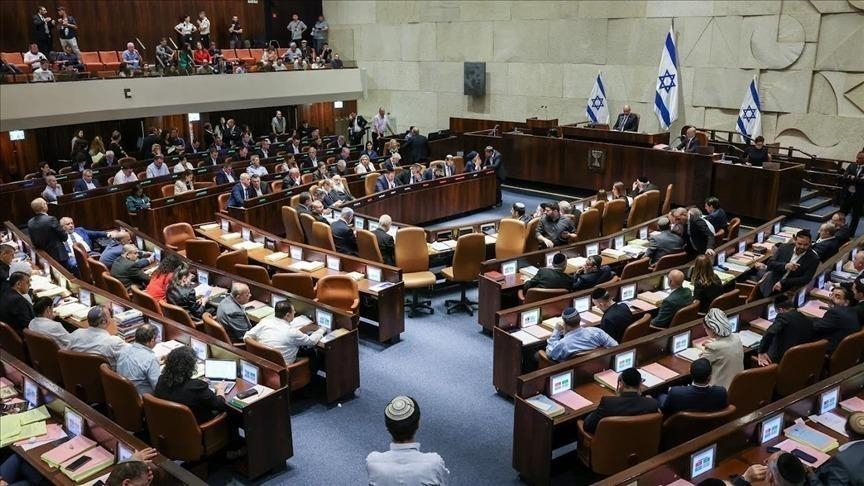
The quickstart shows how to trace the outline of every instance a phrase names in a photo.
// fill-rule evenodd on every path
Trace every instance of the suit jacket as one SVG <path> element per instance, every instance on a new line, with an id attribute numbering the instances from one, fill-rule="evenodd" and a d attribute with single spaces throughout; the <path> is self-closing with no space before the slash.
<path id="1" fill-rule="evenodd" d="M 384 191 L 389 190 L 389 182 L 385 175 L 380 175 L 376 182 L 375 188 L 375 192 L 380 192 Z M 394 187 L 399 185 L 396 181 L 395 177 L 393 183 Z"/>
<path id="2" fill-rule="evenodd" d="M 779 248 L 766 263 L 766 267 L 771 273 L 766 275 L 760 289 L 765 296 L 771 295 L 773 286 L 779 281 L 781 284 L 783 293 L 791 289 L 796 289 L 808 283 L 812 279 L 819 264 L 819 257 L 812 249 L 807 251 L 798 261 L 799 266 L 797 270 L 791 272 L 784 278 L 786 272 L 785 265 L 790 262 L 794 251 L 794 243 L 790 243 L 782 244 Z"/>
<path id="3" fill-rule="evenodd" d="M 762 337 L 758 352 L 767 354 L 773 363 L 779 363 L 783 356 L 791 347 L 813 341 L 813 323 L 808 317 L 796 310 L 786 312 L 777 314 L 773 322 Z"/>
<path id="4" fill-rule="evenodd" d="M 206 166 L 217 166 L 222 164 L 222 160 L 220 159 L 218 155 L 217 155 L 216 159 L 213 159 L 209 154 L 203 161 L 203 165 Z"/>
<path id="5" fill-rule="evenodd" d="M 824 463 L 816 470 L 816 474 L 821 484 L 828 485 L 843 485 L 860 486 L 864 485 L 864 478 L 860 473 L 864 468 L 864 442 L 858 441 L 849 445 L 833 455 L 829 460 Z"/>
<path id="6" fill-rule="evenodd" d="M 832 307 L 828 309 L 822 318 L 817 320 L 813 324 L 813 332 L 816 339 L 824 338 L 828 340 L 828 353 L 833 352 L 843 338 L 859 330 L 861 326 L 858 320 L 856 307 L 846 306 L 841 307 Z"/>
<path id="7" fill-rule="evenodd" d="M 689 255 L 694 256 L 705 253 L 706 250 L 715 246 L 715 239 L 714 234 L 709 227 L 705 220 L 700 218 L 696 220 L 690 219 L 689 223 L 685 224 L 684 233 L 685 246 Z"/>
<path id="8" fill-rule="evenodd" d="M 232 342 L 242 342 L 244 335 L 252 326 L 244 310 L 238 302 L 231 296 L 231 295 L 227 295 L 218 305 L 216 319 L 224 327 Z"/>
<path id="9" fill-rule="evenodd" d="M 297 179 L 293 179 L 290 175 L 287 175 L 283 180 L 283 186 L 285 187 L 298 186 L 302 185 L 302 177 L 297 176 L 299 177 Z"/>
<path id="10" fill-rule="evenodd" d="M 695 135 L 692 139 L 683 138 L 677 149 L 687 152 L 694 152 L 699 145 L 699 139 Z"/>
<path id="11" fill-rule="evenodd" d="M 27 328 L 31 320 L 36 317 L 31 303 L 14 289 L 8 288 L 0 298 L 0 320 L 8 324 L 20 334 L 23 334 L 23 329 Z"/>
<path id="12" fill-rule="evenodd" d="M 619 302 L 613 304 L 604 312 L 599 327 L 603 330 L 619 343 L 621 343 L 626 330 L 635 320 L 635 319 L 629 307 L 626 303 Z"/>
<path id="13" fill-rule="evenodd" d="M 10 275 L 10 266 L 4 262 L 0 261 L 0 297 L 4 294 L 9 287 L 8 279 Z"/>
<path id="14" fill-rule="evenodd" d="M 845 197 L 858 200 L 864 199 L 864 168 L 860 168 L 860 175 L 859 172 L 859 166 L 855 163 L 851 163 L 847 165 L 841 180 L 840 184 L 843 188 Z M 852 193 L 849 192 L 849 187 L 854 187 L 856 192 Z"/>
<path id="15" fill-rule="evenodd" d="M 606 396 L 602 397 L 597 408 L 586 417 L 584 423 L 585 431 L 592 434 L 595 433 L 600 420 L 606 417 L 625 416 L 636 416 L 646 414 L 650 414 L 658 411 L 658 403 L 654 398 L 642 396 L 636 392 L 624 392 L 619 396 Z"/>
<path id="16" fill-rule="evenodd" d="M 424 162 L 429 160 L 430 152 L 429 143 L 427 137 L 419 134 L 412 137 L 406 144 L 407 153 L 409 162 L 413 163 L 418 162 Z"/>
<path id="17" fill-rule="evenodd" d="M 312 214 L 309 207 L 306 206 L 302 204 L 298 204 L 296 208 L 299 218 L 299 215 L 304 214 Z"/>
<path id="18" fill-rule="evenodd" d="M 506 180 L 506 170 L 503 164 L 502 156 L 498 151 L 494 151 L 490 157 L 486 158 L 483 164 L 483 168 L 491 168 L 495 170 L 496 178 L 500 181 Z"/>
<path id="19" fill-rule="evenodd" d="M 628 114 L 620 113 L 613 127 L 613 130 L 618 131 L 629 131 L 634 132 L 638 131 L 639 122 L 639 118 L 633 113 Z"/>
<path id="20" fill-rule="evenodd" d="M 358 255 L 358 249 L 356 236 L 353 230 L 345 221 L 340 218 L 332 223 L 331 227 L 335 248 L 338 252 L 350 255 Z"/>
<path id="21" fill-rule="evenodd" d="M 661 404 L 661 411 L 666 415 L 671 415 L 681 411 L 704 412 L 713 412 L 721 410 L 728 405 L 727 390 L 723 387 L 714 385 L 704 386 L 698 386 L 691 385 L 687 386 L 676 386 L 670 387 L 668 394 Z"/>
<path id="22" fill-rule="evenodd" d="M 216 183 L 217 185 L 226 184 L 230 182 L 227 176 L 223 171 L 219 171 L 215 177 Z M 232 171 L 232 177 L 234 178 L 234 182 L 239 182 L 239 175 L 235 175 Z"/>
<path id="23" fill-rule="evenodd" d="M 592 288 L 613 278 L 615 274 L 608 265 L 602 265 L 594 271 L 574 275 L 573 279 L 572 290 L 575 291 L 588 289 Z"/>
<path id="24" fill-rule="evenodd" d="M 693 302 L 693 296 L 691 290 L 682 286 L 670 293 L 669 295 L 660 305 L 657 316 L 652 321 L 653 325 L 661 327 L 668 327 L 675 313 L 680 309 Z"/>
<path id="25" fill-rule="evenodd" d="M 475 164 L 472 160 L 465 162 L 464 172 L 473 172 L 477 170 Z"/>
<path id="26" fill-rule="evenodd" d="M 819 257 L 820 261 L 824 263 L 828 259 L 836 254 L 842 245 L 841 240 L 835 236 L 815 243 L 812 245 L 812 249 Z"/>
<path id="27" fill-rule="evenodd" d="M 654 235 L 649 237 L 649 246 L 645 253 L 650 259 L 652 265 L 665 255 L 678 252 L 682 250 L 684 246 L 684 240 L 677 234 L 670 230 L 662 231 Z"/>
<path id="28" fill-rule="evenodd" d="M 244 187 L 242 183 L 238 182 L 233 188 L 230 196 L 227 203 L 227 206 L 238 207 L 242 207 L 245 200 L 251 197 L 254 197 L 254 194 L 251 190 L 251 185 L 248 187 Z"/>
<path id="29" fill-rule="evenodd" d="M 189 407 L 199 424 L 209 421 L 226 407 L 224 398 L 218 396 L 211 390 L 206 382 L 198 379 L 190 379 L 181 385 L 169 388 L 161 376 L 153 393 L 156 397 L 184 405 Z"/>
<path id="30" fill-rule="evenodd" d="M 563 271 L 552 268 L 544 267 L 539 269 L 535 276 L 523 284 L 523 289 L 526 291 L 531 288 L 552 289 L 571 289 L 571 277 Z"/>
<path id="31" fill-rule="evenodd" d="M 34 247 L 45 251 L 55 260 L 61 263 L 68 261 L 68 254 L 64 244 L 67 240 L 68 236 L 59 224 L 58 220 L 54 217 L 46 214 L 37 214 L 28 221 L 28 230 L 31 241 Z"/>
<path id="32" fill-rule="evenodd" d="M 384 263 L 388 265 L 395 265 L 395 241 L 392 236 L 380 228 L 376 228 L 373 232 L 375 234 L 380 252 L 381 252 Z"/>
<path id="33" fill-rule="evenodd" d="M 89 190 L 84 180 L 82 179 L 77 179 L 73 187 L 73 192 L 85 192 Z M 96 187 L 100 187 L 99 181 L 94 178 L 91 182 Z"/>
<path id="34" fill-rule="evenodd" d="M 33 37 L 35 41 L 52 40 L 52 22 L 48 22 L 44 20 L 38 14 L 34 14 L 32 18 L 33 30 Z"/>
<path id="35" fill-rule="evenodd" d="M 122 255 L 111 265 L 110 274 L 121 282 L 124 286 L 129 287 L 133 284 L 136 284 L 143 289 L 149 282 L 149 276 L 145 273 L 136 265 L 136 261 L 130 260 Z"/>
<path id="36" fill-rule="evenodd" d="M 108 237 L 107 232 L 103 231 L 93 231 L 85 229 L 80 227 L 76 227 L 73 231 L 77 234 L 84 240 L 88 247 L 92 250 L 97 240 Z"/>
<path id="37" fill-rule="evenodd" d="M 271 189 L 269 183 L 265 181 L 261 181 L 260 185 L 261 193 L 262 195 L 266 195 L 271 193 Z M 249 191 L 250 197 L 259 197 L 254 187 L 250 184 Z"/>
<path id="38" fill-rule="evenodd" d="M 233 127 L 227 128 L 223 134 L 223 138 L 224 142 L 228 145 L 238 145 L 240 141 L 242 132 L 238 126 L 234 125 Z"/>
<path id="39" fill-rule="evenodd" d="M 720 208 L 711 213 L 705 215 L 705 219 L 707 219 L 711 224 L 714 227 L 715 231 L 723 230 L 727 230 L 728 226 L 728 218 L 724 210 Z"/>

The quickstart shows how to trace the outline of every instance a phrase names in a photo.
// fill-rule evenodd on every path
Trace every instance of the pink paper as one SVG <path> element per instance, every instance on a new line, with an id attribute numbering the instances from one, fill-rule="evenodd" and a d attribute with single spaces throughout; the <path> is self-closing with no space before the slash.
<path id="1" fill-rule="evenodd" d="M 45 453 L 41 456 L 43 460 L 50 460 L 55 464 L 61 464 L 89 449 L 97 445 L 94 441 L 82 435 L 79 435 L 74 438 L 64 443 Z"/>
<path id="2" fill-rule="evenodd" d="M 663 366 L 658 363 L 652 363 L 641 368 L 641 369 L 665 381 L 672 379 L 678 376 L 679 374 L 672 370 Z"/>
<path id="3" fill-rule="evenodd" d="M 749 323 L 750 327 L 764 331 L 766 331 L 772 324 L 772 322 L 766 319 L 762 318 L 757 318 Z"/>
<path id="4" fill-rule="evenodd" d="M 840 402 L 839 404 L 843 409 L 852 412 L 850 413 L 859 412 L 864 412 L 864 399 L 857 397 L 853 397 L 846 400 Z"/>
<path id="5" fill-rule="evenodd" d="M 786 452 L 791 452 L 796 449 L 800 450 L 808 454 L 817 460 L 813 463 L 808 463 L 802 459 L 802 463 L 815 468 L 820 466 L 830 458 L 830 456 L 813 448 L 791 439 L 787 439 L 775 446 Z"/>
<path id="6" fill-rule="evenodd" d="M 581 320 L 586 325 L 593 326 L 600 323 L 602 316 L 600 316 L 591 312 L 584 312 L 580 314 Z"/>
<path id="7" fill-rule="evenodd" d="M 592 405 L 592 402 L 571 390 L 567 390 L 550 397 L 554 400 L 574 410 L 578 410 Z"/>
<path id="8" fill-rule="evenodd" d="M 594 375 L 595 380 L 597 380 L 601 384 L 613 390 L 617 389 L 617 385 L 619 373 L 618 373 L 613 370 L 605 370 Z"/>
<path id="9" fill-rule="evenodd" d="M 666 486 L 695 486 L 690 482 L 684 479 L 679 479 L 672 483 L 670 483 Z"/>

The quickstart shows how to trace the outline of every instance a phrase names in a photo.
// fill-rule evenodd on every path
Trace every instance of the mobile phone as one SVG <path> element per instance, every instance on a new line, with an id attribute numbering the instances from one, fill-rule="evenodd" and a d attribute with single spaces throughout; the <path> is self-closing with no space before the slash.
<path id="1" fill-rule="evenodd" d="M 792 449 L 791 454 L 806 462 L 811 464 L 816 463 L 817 459 L 811 455 L 799 449 Z"/>
<path id="2" fill-rule="evenodd" d="M 70 471 L 74 471 L 78 469 L 91 460 L 91 456 L 84 455 L 79 458 L 67 466 L 66 470 Z"/>
<path id="3" fill-rule="evenodd" d="M 772 453 L 779 452 L 781 449 L 777 447 L 773 446 L 771 446 L 767 447 L 767 453 Z"/>
<path id="4" fill-rule="evenodd" d="M 251 388 L 247 390 L 236 394 L 235 396 L 240 399 L 244 399 L 254 395 L 258 393 L 258 390 L 255 388 Z"/>

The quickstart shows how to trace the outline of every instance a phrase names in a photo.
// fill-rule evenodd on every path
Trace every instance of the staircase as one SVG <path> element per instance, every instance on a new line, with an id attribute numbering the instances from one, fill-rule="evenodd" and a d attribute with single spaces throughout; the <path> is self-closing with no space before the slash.
<path id="1" fill-rule="evenodd" d="M 792 208 L 798 216 L 803 219 L 820 223 L 829 220 L 832 214 L 840 208 L 833 204 L 833 198 L 820 194 L 818 190 L 807 188 L 802 188 L 800 200 L 798 204 L 792 206 Z"/>

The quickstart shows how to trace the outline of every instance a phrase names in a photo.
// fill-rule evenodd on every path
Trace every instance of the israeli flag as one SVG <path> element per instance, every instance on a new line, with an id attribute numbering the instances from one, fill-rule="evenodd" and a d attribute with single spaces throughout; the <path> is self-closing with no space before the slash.
<path id="1" fill-rule="evenodd" d="M 742 135 L 745 140 L 754 138 L 761 135 L 761 106 L 757 86 L 757 80 L 755 75 L 749 86 L 742 103 L 739 112 L 736 125 L 736 131 Z"/>
<path id="2" fill-rule="evenodd" d="M 678 75 L 677 52 L 673 28 L 670 27 L 663 46 L 656 87 L 654 110 L 658 117 L 662 129 L 668 129 L 677 118 L 678 102 L 678 94 L 680 82 Z"/>
<path id="3" fill-rule="evenodd" d="M 602 73 L 598 73 L 594 85 L 587 102 L 586 113 L 591 122 L 597 124 L 609 124 L 610 118 L 605 90 L 602 78 Z"/>

